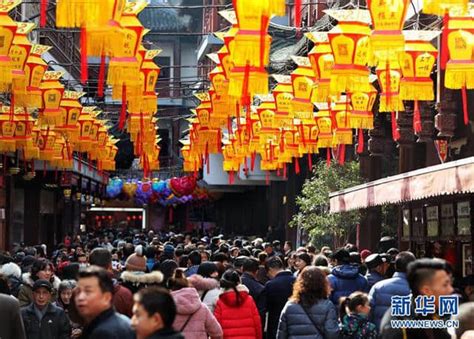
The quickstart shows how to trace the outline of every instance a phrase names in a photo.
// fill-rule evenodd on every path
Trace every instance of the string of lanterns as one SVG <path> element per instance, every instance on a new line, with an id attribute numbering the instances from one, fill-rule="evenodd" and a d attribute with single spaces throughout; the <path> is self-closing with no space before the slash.
<path id="1" fill-rule="evenodd" d="M 374 128 L 374 104 L 379 96 L 379 114 L 389 114 L 392 125 L 392 137 L 396 142 L 400 137 L 396 118 L 405 112 L 404 102 L 413 101 L 413 128 L 415 133 L 420 133 L 422 124 L 418 101 L 433 101 L 435 96 L 432 74 L 435 69 L 438 50 L 431 42 L 442 34 L 441 62 L 437 71 L 446 68 L 444 87 L 451 89 L 461 89 L 465 124 L 469 122 L 466 90 L 474 88 L 473 55 L 474 5 L 465 0 L 425 0 L 423 12 L 443 16 L 443 30 L 403 30 L 410 0 L 368 0 L 366 9 L 329 9 L 324 12 L 337 21 L 337 25 L 327 32 L 310 32 L 305 35 L 315 44 L 307 56 L 292 57 L 297 67 L 290 75 L 273 75 L 277 85 L 269 92 L 267 74 L 264 67 L 268 65 L 271 38 L 268 34 L 269 18 L 282 14 L 282 1 L 267 1 L 233 0 L 234 10 L 219 12 L 233 26 L 226 32 L 214 33 L 223 43 L 223 47 L 216 53 L 207 56 L 217 65 L 209 74 L 211 86 L 207 92 L 195 94 L 200 103 L 193 112 L 194 116 L 190 121 L 190 136 L 181 141 L 185 172 L 196 172 L 201 169 L 209 171 L 209 153 L 223 153 L 223 170 L 229 174 L 229 183 L 233 183 L 235 174 L 241 168 L 253 170 L 257 154 L 261 159 L 261 171 L 274 171 L 286 177 L 288 164 L 295 162 L 295 173 L 300 171 L 299 159 L 307 154 L 308 166 L 312 168 L 312 155 L 326 148 L 328 164 L 333 156 L 343 164 L 345 156 L 345 146 L 357 142 L 357 153 L 364 151 L 364 133 Z"/>

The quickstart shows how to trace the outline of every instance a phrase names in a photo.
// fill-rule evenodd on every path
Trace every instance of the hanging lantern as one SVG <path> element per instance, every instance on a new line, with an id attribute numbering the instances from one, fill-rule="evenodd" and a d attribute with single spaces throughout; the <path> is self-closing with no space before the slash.
<path id="1" fill-rule="evenodd" d="M 40 154 L 39 155 L 39 159 L 45 161 L 49 161 L 53 160 L 54 156 L 54 151 L 55 143 L 57 136 L 55 132 L 48 127 L 38 127 L 38 129 L 34 132 L 36 144 L 38 146 Z"/>
<path id="2" fill-rule="evenodd" d="M 328 35 L 333 53 L 334 57 L 334 66 L 331 73 L 331 78 L 330 91 L 332 95 L 338 96 L 343 92 L 347 91 L 352 92 L 356 90 L 369 91 L 370 89 L 368 64 L 370 55 L 370 32 L 369 24 L 371 23 L 369 10 L 325 10 L 325 13 L 338 20 L 338 25 L 329 31 Z"/>
<path id="3" fill-rule="evenodd" d="M 292 59 L 299 67 L 291 73 L 293 92 L 294 97 L 291 103 L 291 109 L 292 113 L 296 119 L 300 119 L 307 122 L 313 122 L 313 104 L 311 101 L 312 94 L 315 77 L 308 58 L 302 57 L 294 57 L 293 55 Z"/>
<path id="4" fill-rule="evenodd" d="M 468 6 L 469 0 L 423 0 L 423 13 L 436 15 L 441 16 L 448 12 L 454 11 L 464 13 L 468 10 Z"/>
<path id="5" fill-rule="evenodd" d="M 0 91 L 5 92 L 9 91 L 12 84 L 12 77 L 13 65 L 9 55 L 9 51 L 15 36 L 17 28 L 17 23 L 13 21 L 8 13 L 21 3 L 21 0 L 2 0 L 0 3 L 0 41 L 2 41 L 0 48 Z"/>
<path id="6" fill-rule="evenodd" d="M 25 76 L 27 80 L 27 93 L 25 98 L 19 97 L 18 99 L 20 103 L 24 101 L 28 108 L 37 108 L 42 107 L 42 92 L 40 89 L 41 82 L 48 67 L 48 66 L 41 57 L 42 54 L 48 51 L 52 47 L 41 45 L 37 44 L 33 45 L 26 63 L 25 68 Z"/>
<path id="7" fill-rule="evenodd" d="M 23 108 L 16 108 L 14 118 L 16 126 L 14 138 L 16 143 L 16 148 L 23 150 L 23 158 L 26 160 L 30 160 L 35 158 L 39 158 L 39 148 L 35 145 L 32 132 L 36 120 L 32 117 L 28 111 Z"/>
<path id="8" fill-rule="evenodd" d="M 330 92 L 331 72 L 334 66 L 334 58 L 328 36 L 327 32 L 312 32 L 305 35 L 316 44 L 308 54 L 308 56 L 315 75 L 316 81 L 311 100 L 313 102 L 327 102 Z"/>
<path id="9" fill-rule="evenodd" d="M 335 123 L 335 127 L 333 133 L 333 145 L 351 145 L 353 142 L 353 134 L 352 129 L 350 125 L 350 113 L 352 109 L 351 105 L 345 100 L 349 100 L 343 95 L 340 100 L 333 103 L 331 109 L 331 113 L 334 118 Z"/>
<path id="10" fill-rule="evenodd" d="M 370 38 L 371 48 L 374 58 L 370 64 L 375 65 L 379 62 L 386 62 L 392 60 L 397 60 L 400 53 L 403 52 L 405 43 L 402 31 L 404 25 L 405 19 L 409 4 L 409 0 L 368 0 L 368 7 L 372 20 L 373 30 Z"/>
<path id="11" fill-rule="evenodd" d="M 373 123 L 374 119 L 372 110 L 374 104 L 377 97 L 377 91 L 371 84 L 371 91 L 367 92 L 358 91 L 351 93 L 347 93 L 351 104 L 352 110 L 350 113 L 350 127 L 354 129 L 374 129 Z"/>
<path id="12" fill-rule="evenodd" d="M 59 107 L 61 102 L 62 96 L 64 92 L 64 86 L 58 81 L 64 74 L 64 72 L 58 71 L 48 71 L 44 73 L 42 81 L 40 85 L 40 90 L 42 94 L 42 108 L 39 114 L 39 120 L 40 124 L 56 125 L 61 123 L 61 111 Z"/>
<path id="13" fill-rule="evenodd" d="M 61 122 L 55 127 L 55 131 L 65 136 L 68 141 L 73 143 L 78 140 L 80 132 L 80 126 L 78 122 L 81 114 L 82 109 L 82 105 L 77 101 L 86 93 L 82 92 L 68 91 L 64 91 L 60 105 L 60 110 Z"/>
<path id="14" fill-rule="evenodd" d="M 15 135 L 16 124 L 13 118 L 13 115 L 11 111 L 9 106 L 2 106 L 0 113 L 0 152 L 4 153 L 9 152 L 15 152 L 16 148 L 16 142 L 14 137 Z"/>
<path id="15" fill-rule="evenodd" d="M 400 86 L 402 74 L 398 61 L 393 63 L 388 61 L 384 63 L 380 63 L 376 70 L 377 75 L 382 92 L 380 94 L 380 101 L 379 112 L 395 112 L 404 111 L 404 106 L 403 101 L 400 96 Z"/>
<path id="16" fill-rule="evenodd" d="M 274 99 L 276 108 L 275 113 L 275 122 L 277 127 L 284 128 L 289 128 L 293 127 L 293 121 L 294 115 L 291 109 L 292 102 L 294 97 L 293 94 L 293 88 L 291 78 L 291 76 L 279 75 L 274 74 L 273 77 L 278 83 L 272 92 Z"/>
<path id="17" fill-rule="evenodd" d="M 434 100 L 434 87 L 431 76 L 438 53 L 436 49 L 430 42 L 437 37 L 440 33 L 439 31 L 411 31 L 404 31 L 406 39 L 406 44 L 404 53 L 400 57 L 400 64 L 403 75 L 400 85 L 400 97 L 404 100 L 424 100 L 429 101 Z"/>
<path id="18" fill-rule="evenodd" d="M 257 114 L 260 122 L 260 128 L 259 135 L 260 139 L 259 141 L 263 144 L 272 142 L 273 144 L 277 144 L 280 139 L 280 128 L 276 127 L 275 118 L 275 103 L 272 101 L 274 97 L 271 96 L 267 97 L 259 97 L 262 101 L 260 105 L 256 107 Z"/>
<path id="19" fill-rule="evenodd" d="M 94 111 L 96 107 L 83 107 L 81 113 L 79 117 L 78 122 L 80 126 L 80 132 L 79 137 L 77 141 L 74 145 L 74 150 L 75 150 L 81 153 L 88 152 L 91 147 L 91 130 L 93 126 L 94 119 L 91 115 Z"/>
<path id="20" fill-rule="evenodd" d="M 11 60 L 12 70 L 12 81 L 13 85 L 12 88 L 15 98 L 15 103 L 20 106 L 26 106 L 26 101 L 28 80 L 25 74 L 25 66 L 31 50 L 32 46 L 27 36 L 32 31 L 35 26 L 35 23 L 18 23 L 16 34 L 9 52 L 9 56 Z"/>
<path id="21" fill-rule="evenodd" d="M 447 35 L 447 44 L 449 52 L 449 60 L 446 65 L 445 80 L 445 87 L 451 89 L 461 89 L 463 106 L 464 120 L 465 124 L 469 124 L 469 118 L 467 94 L 467 89 L 474 89 L 474 60 L 472 56 L 474 47 L 474 6 L 467 15 L 453 14 L 449 18 L 446 24 L 445 30 Z"/>
<path id="22" fill-rule="evenodd" d="M 315 118 L 319 133 L 318 136 L 318 143 L 317 145 L 318 149 L 325 148 L 333 148 L 333 121 L 332 123 L 330 108 L 327 103 L 318 103 L 317 105 L 318 111 Z"/>
<path id="23" fill-rule="evenodd" d="M 83 0 L 79 1 L 75 0 L 58 0 L 56 6 L 56 27 L 73 28 L 77 28 L 85 26 L 105 26 L 108 22 L 110 20 L 114 19 L 114 15 L 118 15 L 120 13 L 119 9 L 123 8 L 123 4 L 127 1 L 123 0 Z"/>

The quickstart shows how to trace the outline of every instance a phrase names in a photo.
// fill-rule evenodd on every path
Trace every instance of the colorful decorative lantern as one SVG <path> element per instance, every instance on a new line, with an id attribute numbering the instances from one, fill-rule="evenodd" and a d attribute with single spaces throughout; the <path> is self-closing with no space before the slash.
<path id="1" fill-rule="evenodd" d="M 61 122 L 55 127 L 55 131 L 62 134 L 68 141 L 73 143 L 78 140 L 80 132 L 80 126 L 78 122 L 81 114 L 82 109 L 82 105 L 78 101 L 85 93 L 81 92 L 69 91 L 64 91 L 60 105 L 60 110 Z"/>
<path id="2" fill-rule="evenodd" d="M 272 92 L 274 98 L 275 106 L 275 122 L 277 127 L 284 128 L 292 128 L 294 124 L 293 120 L 294 116 L 291 108 L 294 97 L 291 76 L 278 75 L 274 74 L 273 77 L 278 83 Z"/>
<path id="3" fill-rule="evenodd" d="M 61 71 L 48 71 L 44 73 L 43 79 L 40 85 L 40 90 L 42 94 L 42 109 L 40 110 L 39 119 L 40 124 L 56 125 L 61 123 L 61 111 L 59 107 L 61 102 L 62 96 L 64 92 L 64 86 L 58 81 L 65 73 Z"/>
<path id="4" fill-rule="evenodd" d="M 328 35 L 333 53 L 334 57 L 334 66 L 331 73 L 331 80 L 330 91 L 332 95 L 338 96 L 343 92 L 347 91 L 352 92 L 356 90 L 370 91 L 369 74 L 369 70 L 367 66 L 370 56 L 370 41 L 369 36 L 371 32 L 369 26 L 371 21 L 369 11 L 356 9 L 357 10 L 325 10 L 325 13 L 338 20 L 338 25 L 329 31 Z"/>
<path id="5" fill-rule="evenodd" d="M 17 105 L 26 106 L 26 100 L 28 82 L 24 72 L 25 65 L 31 50 L 32 46 L 27 36 L 33 29 L 36 25 L 33 23 L 18 23 L 16 34 L 9 52 L 9 56 L 11 60 L 12 70 L 12 83 L 13 81 L 12 91 L 15 98 L 15 102 Z"/>
<path id="6" fill-rule="evenodd" d="M 16 148 L 16 142 L 14 137 L 15 135 L 16 124 L 14 120 L 13 112 L 11 111 L 9 106 L 2 106 L 0 113 L 0 152 L 4 153 L 9 152 L 15 152 Z"/>
<path id="7" fill-rule="evenodd" d="M 376 71 L 380 86 L 382 90 L 380 94 L 380 101 L 379 112 L 395 112 L 404 111 L 404 106 L 403 101 L 400 96 L 400 86 L 402 75 L 398 61 L 394 62 L 387 61 L 383 63 L 379 63 L 379 66 Z"/>
<path id="8" fill-rule="evenodd" d="M 9 91 L 12 84 L 12 77 L 13 65 L 9 55 L 9 51 L 15 36 L 17 28 L 17 23 L 12 20 L 9 15 L 9 12 L 21 3 L 21 0 L 2 0 L 0 3 L 0 41 L 4 42 L 0 46 L 0 91 L 5 92 Z"/>
<path id="9" fill-rule="evenodd" d="M 330 89 L 331 73 L 334 66 L 334 58 L 328 36 L 327 32 L 312 32 L 305 35 L 316 44 L 308 54 L 309 59 L 315 75 L 316 81 L 311 100 L 313 102 L 327 102 L 330 94 Z"/>
<path id="10" fill-rule="evenodd" d="M 42 107 L 42 93 L 40 89 L 41 82 L 48 67 L 48 66 L 41 57 L 42 54 L 48 51 L 52 47 L 41 45 L 37 44 L 33 45 L 26 63 L 25 68 L 25 76 L 28 82 L 27 87 L 27 94 L 24 99 L 21 96 L 15 96 L 15 101 L 18 98 L 19 103 L 25 102 L 26 106 L 30 108 L 35 108 Z"/>
<path id="11" fill-rule="evenodd" d="M 293 92 L 294 97 L 291 103 L 291 111 L 296 119 L 300 119 L 304 122 L 313 122 L 313 104 L 311 100 L 313 88 L 315 81 L 315 75 L 308 57 L 297 57 L 293 56 L 292 59 L 299 67 L 291 73 Z"/>
<path id="12" fill-rule="evenodd" d="M 356 91 L 348 94 L 352 109 L 350 113 L 350 117 L 349 122 L 351 128 L 358 129 L 373 129 L 373 121 L 374 119 L 372 110 L 374 104 L 377 97 L 377 91 L 371 84 L 371 91 L 368 92 Z"/>
<path id="13" fill-rule="evenodd" d="M 465 13 L 467 11 L 468 7 L 469 0 L 424 0 L 423 5 L 423 12 L 427 14 L 432 14 L 436 15 L 441 16 L 452 11 L 461 12 Z"/>

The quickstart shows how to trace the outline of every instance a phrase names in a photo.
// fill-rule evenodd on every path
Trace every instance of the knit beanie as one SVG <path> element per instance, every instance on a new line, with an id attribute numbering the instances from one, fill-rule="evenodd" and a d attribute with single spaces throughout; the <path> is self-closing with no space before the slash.
<path id="1" fill-rule="evenodd" d="M 127 259 L 125 263 L 125 266 L 126 270 L 131 271 L 138 271 L 145 272 L 147 267 L 146 266 L 146 258 L 143 254 L 143 248 L 141 245 L 137 245 L 135 249 L 135 253 L 131 254 Z"/>

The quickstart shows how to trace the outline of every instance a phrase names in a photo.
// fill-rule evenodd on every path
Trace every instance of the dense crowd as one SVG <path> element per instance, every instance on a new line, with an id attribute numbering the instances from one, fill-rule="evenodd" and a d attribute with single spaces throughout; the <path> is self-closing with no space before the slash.
<path id="1" fill-rule="evenodd" d="M 436 258 L 417 258 L 410 252 L 392 248 L 384 253 L 372 253 L 350 244 L 333 251 L 327 246 L 318 250 L 312 245 L 293 249 L 290 242 L 265 242 L 260 238 L 252 240 L 241 238 L 226 240 L 221 236 L 197 238 L 187 235 L 168 233 L 124 233 L 107 231 L 99 233 L 87 233 L 67 238 L 50 252 L 44 244 L 32 247 L 17 245 L 9 252 L 0 254 L 0 339 L 93 338 L 185 338 L 189 339 L 212 338 L 383 338 L 474 338 L 474 277 L 454 279 L 452 268 L 446 261 Z M 444 328 L 428 329 L 397 329 L 391 327 L 391 319 L 440 319 L 437 313 L 397 315 L 391 311 L 393 296 L 408 297 L 412 302 L 419 296 L 434 297 L 434 309 L 439 310 L 438 296 L 458 296 L 461 305 L 455 315 L 444 315 L 446 319 L 453 316 L 461 325 L 451 332 Z"/>

